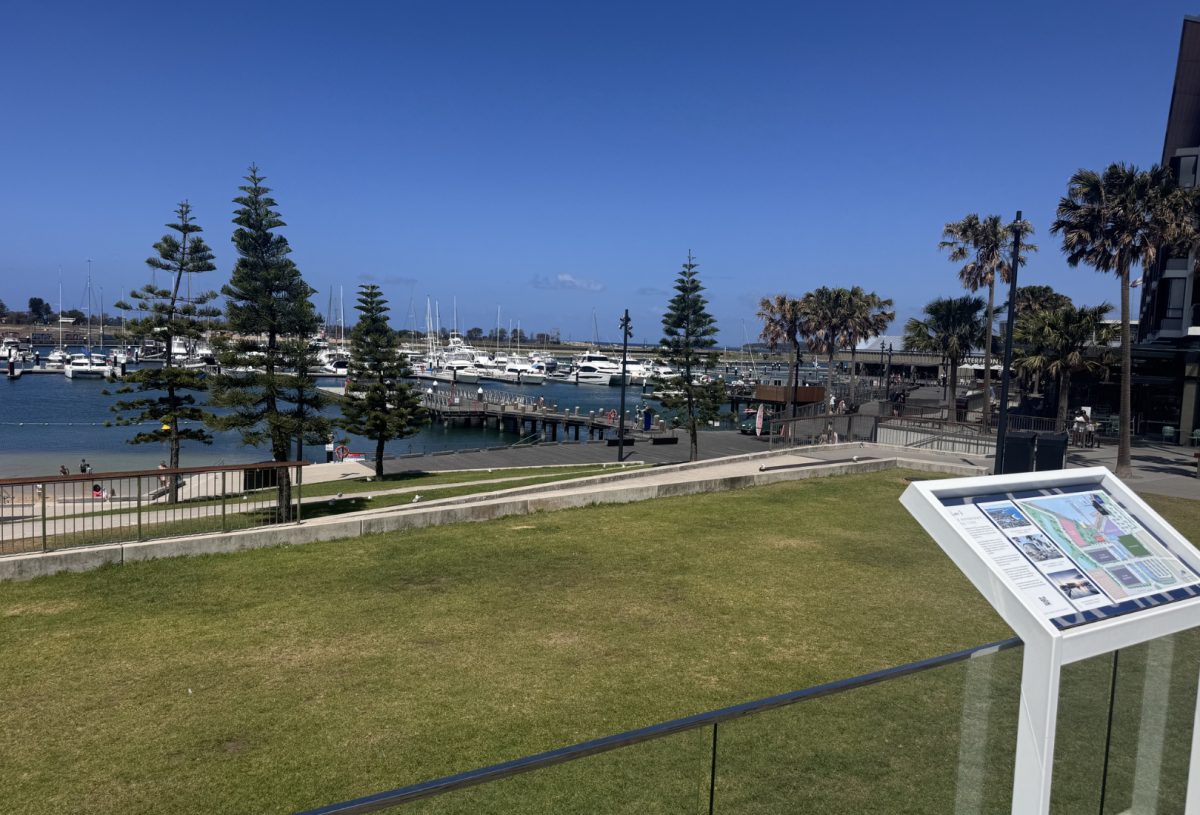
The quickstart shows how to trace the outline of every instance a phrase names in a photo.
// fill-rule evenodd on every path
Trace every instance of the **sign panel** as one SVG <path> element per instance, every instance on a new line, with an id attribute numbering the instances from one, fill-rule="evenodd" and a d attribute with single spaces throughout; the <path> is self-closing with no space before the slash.
<path id="1" fill-rule="evenodd" d="M 1200 575 L 1136 516 L 1137 506 L 1126 506 L 1103 485 L 1094 483 L 1014 492 L 939 498 L 944 510 L 964 539 L 1025 606 L 1060 630 L 1187 598 L 1200 597 Z"/>

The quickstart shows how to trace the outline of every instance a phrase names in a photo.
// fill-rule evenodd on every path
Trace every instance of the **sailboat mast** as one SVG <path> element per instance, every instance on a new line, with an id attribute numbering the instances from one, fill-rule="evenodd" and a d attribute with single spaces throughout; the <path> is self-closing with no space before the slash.
<path id="1" fill-rule="evenodd" d="M 92 277 L 91 273 L 92 259 L 87 259 L 88 269 L 86 292 L 87 321 L 86 336 L 87 349 L 90 354 L 92 344 L 91 339 L 92 296 Z"/>

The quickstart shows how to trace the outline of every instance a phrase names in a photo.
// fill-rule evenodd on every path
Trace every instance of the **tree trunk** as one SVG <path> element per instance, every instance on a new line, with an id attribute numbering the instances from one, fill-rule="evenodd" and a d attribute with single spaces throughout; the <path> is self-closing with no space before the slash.
<path id="1" fill-rule="evenodd" d="M 986 311 L 986 333 L 984 345 L 984 406 L 982 427 L 986 431 L 990 425 L 991 401 L 991 390 L 992 376 L 991 372 L 992 360 L 992 334 L 994 319 L 995 272 L 993 272 L 989 284 Z"/>
<path id="2" fill-rule="evenodd" d="M 385 438 L 382 434 L 376 439 L 375 462 L 375 478 L 382 480 L 384 475 L 383 468 L 383 462 L 385 442 Z"/>
<path id="3" fill-rule="evenodd" d="M 689 419 L 688 423 L 690 440 L 690 451 L 689 460 L 694 462 L 698 460 L 698 423 L 695 411 L 694 390 L 694 385 L 688 384 L 686 393 L 688 414 Z"/>
<path id="4" fill-rule="evenodd" d="M 178 431 L 178 418 L 175 414 L 168 419 L 169 429 L 169 457 L 168 462 L 170 469 L 174 470 L 180 467 L 180 441 Z M 168 503 L 174 504 L 178 502 L 178 478 L 173 475 L 169 477 L 168 488 Z M 176 410 L 176 397 L 174 387 L 168 383 L 167 392 L 169 410 Z"/>
<path id="5" fill-rule="evenodd" d="M 272 442 L 272 459 L 279 462 L 288 460 L 290 440 L 279 425 L 276 392 L 278 385 L 276 380 L 277 372 L 277 334 L 272 330 L 268 335 L 268 340 L 264 376 L 266 380 L 264 407 Z M 291 481 L 289 468 L 281 467 L 277 469 L 277 520 L 282 523 L 290 521 L 293 516 L 293 509 L 291 505 Z"/>
<path id="6" fill-rule="evenodd" d="M 1121 291 L 1121 369 L 1119 434 L 1117 459 L 1115 473 L 1119 478 L 1129 478 L 1132 474 L 1131 459 L 1131 422 L 1132 414 L 1131 397 L 1132 345 L 1130 331 L 1130 294 L 1129 265 L 1126 261 L 1119 268 Z"/>
<path id="7" fill-rule="evenodd" d="M 801 358 L 800 344 L 793 340 L 794 355 L 790 373 L 790 388 L 791 416 L 794 420 L 798 411 L 798 405 L 796 399 L 796 389 L 799 385 L 799 373 Z"/>
<path id="8" fill-rule="evenodd" d="M 856 396 L 858 378 L 856 356 L 856 349 L 857 341 L 851 347 L 851 384 L 850 389 L 851 401 L 856 401 Z"/>
<path id="9" fill-rule="evenodd" d="M 949 420 L 956 422 L 958 421 L 956 400 L 959 359 L 952 357 L 949 360 L 948 382 L 949 384 L 947 411 Z"/>
<path id="10" fill-rule="evenodd" d="M 1059 389 L 1056 425 L 1056 431 L 1062 432 L 1067 427 L 1069 400 L 1070 378 L 1071 376 L 1070 371 L 1064 368 L 1058 379 L 1058 385 Z"/>
<path id="11" fill-rule="evenodd" d="M 829 405 L 829 399 L 834 396 L 834 392 L 833 388 L 834 382 L 834 351 L 831 347 L 828 356 L 827 389 L 825 396 L 825 401 L 828 408 Z M 828 412 L 832 415 L 833 411 L 831 406 Z"/>

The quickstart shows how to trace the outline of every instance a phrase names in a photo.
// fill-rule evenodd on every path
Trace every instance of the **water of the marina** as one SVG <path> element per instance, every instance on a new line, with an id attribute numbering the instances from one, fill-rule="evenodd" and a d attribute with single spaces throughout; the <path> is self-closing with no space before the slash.
<path id="1" fill-rule="evenodd" d="M 84 457 L 98 472 L 152 468 L 167 455 L 164 443 L 133 445 L 126 443 L 139 428 L 115 426 L 111 407 L 118 397 L 103 394 L 120 386 L 100 380 L 70 379 L 61 374 L 35 374 L 0 382 L 0 477 L 53 474 L 64 464 L 74 473 Z M 620 388 L 569 384 L 550 380 L 540 386 L 520 386 L 491 382 L 459 386 L 469 395 L 479 387 L 544 398 L 547 405 L 557 405 L 562 409 L 607 411 L 619 407 Z M 398 455 L 511 444 L 519 440 L 518 435 L 476 427 L 447 427 L 437 424 L 427 426 L 411 437 L 389 442 L 386 451 Z M 270 458 L 269 449 L 243 447 L 236 432 L 217 432 L 211 445 L 184 441 L 180 466 L 196 466 L 262 461 Z M 351 436 L 348 445 L 352 451 L 373 454 L 374 443 Z M 643 403 L 639 387 L 627 390 L 627 410 L 635 410 Z M 306 447 L 305 459 L 324 461 L 323 445 Z M 340 385 L 342 380 L 332 379 L 323 384 Z M 449 385 L 439 382 L 439 390 Z"/>

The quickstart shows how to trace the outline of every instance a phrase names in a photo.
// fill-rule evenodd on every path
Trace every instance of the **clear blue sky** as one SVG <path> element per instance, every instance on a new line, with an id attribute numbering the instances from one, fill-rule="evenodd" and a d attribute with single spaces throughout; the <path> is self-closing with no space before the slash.
<path id="1" fill-rule="evenodd" d="M 6 7 L 0 45 L 0 299 L 20 309 L 31 295 L 55 301 L 60 267 L 66 308 L 81 306 L 88 258 L 107 302 L 148 279 L 146 259 L 179 200 L 189 199 L 219 262 L 210 287 L 224 283 L 233 264 L 230 201 L 249 162 L 257 162 L 275 191 L 297 261 L 324 312 L 330 287 L 345 287 L 349 322 L 353 289 L 363 280 L 379 281 L 394 307 L 394 325 L 408 326 L 410 302 L 422 327 L 426 295 L 440 301 L 445 324 L 456 296 L 460 328 L 520 320 L 522 327 L 588 340 L 596 312 L 601 340 L 614 339 L 620 309 L 631 309 L 636 339 L 656 340 L 671 283 L 690 247 L 695 254 L 726 344 L 757 335 L 756 303 L 764 295 L 855 283 L 894 299 L 903 320 L 934 296 L 960 294 L 953 267 L 937 249 L 942 223 L 971 211 L 1025 214 L 1036 226 L 1041 247 L 1021 282 L 1050 284 L 1081 302 L 1117 301 L 1114 280 L 1067 266 L 1047 228 L 1071 172 L 1120 160 L 1146 166 L 1160 157 L 1182 17 L 1195 9 L 1176 1 L 1046 3 L 426 3 L 12 3 Z"/>

